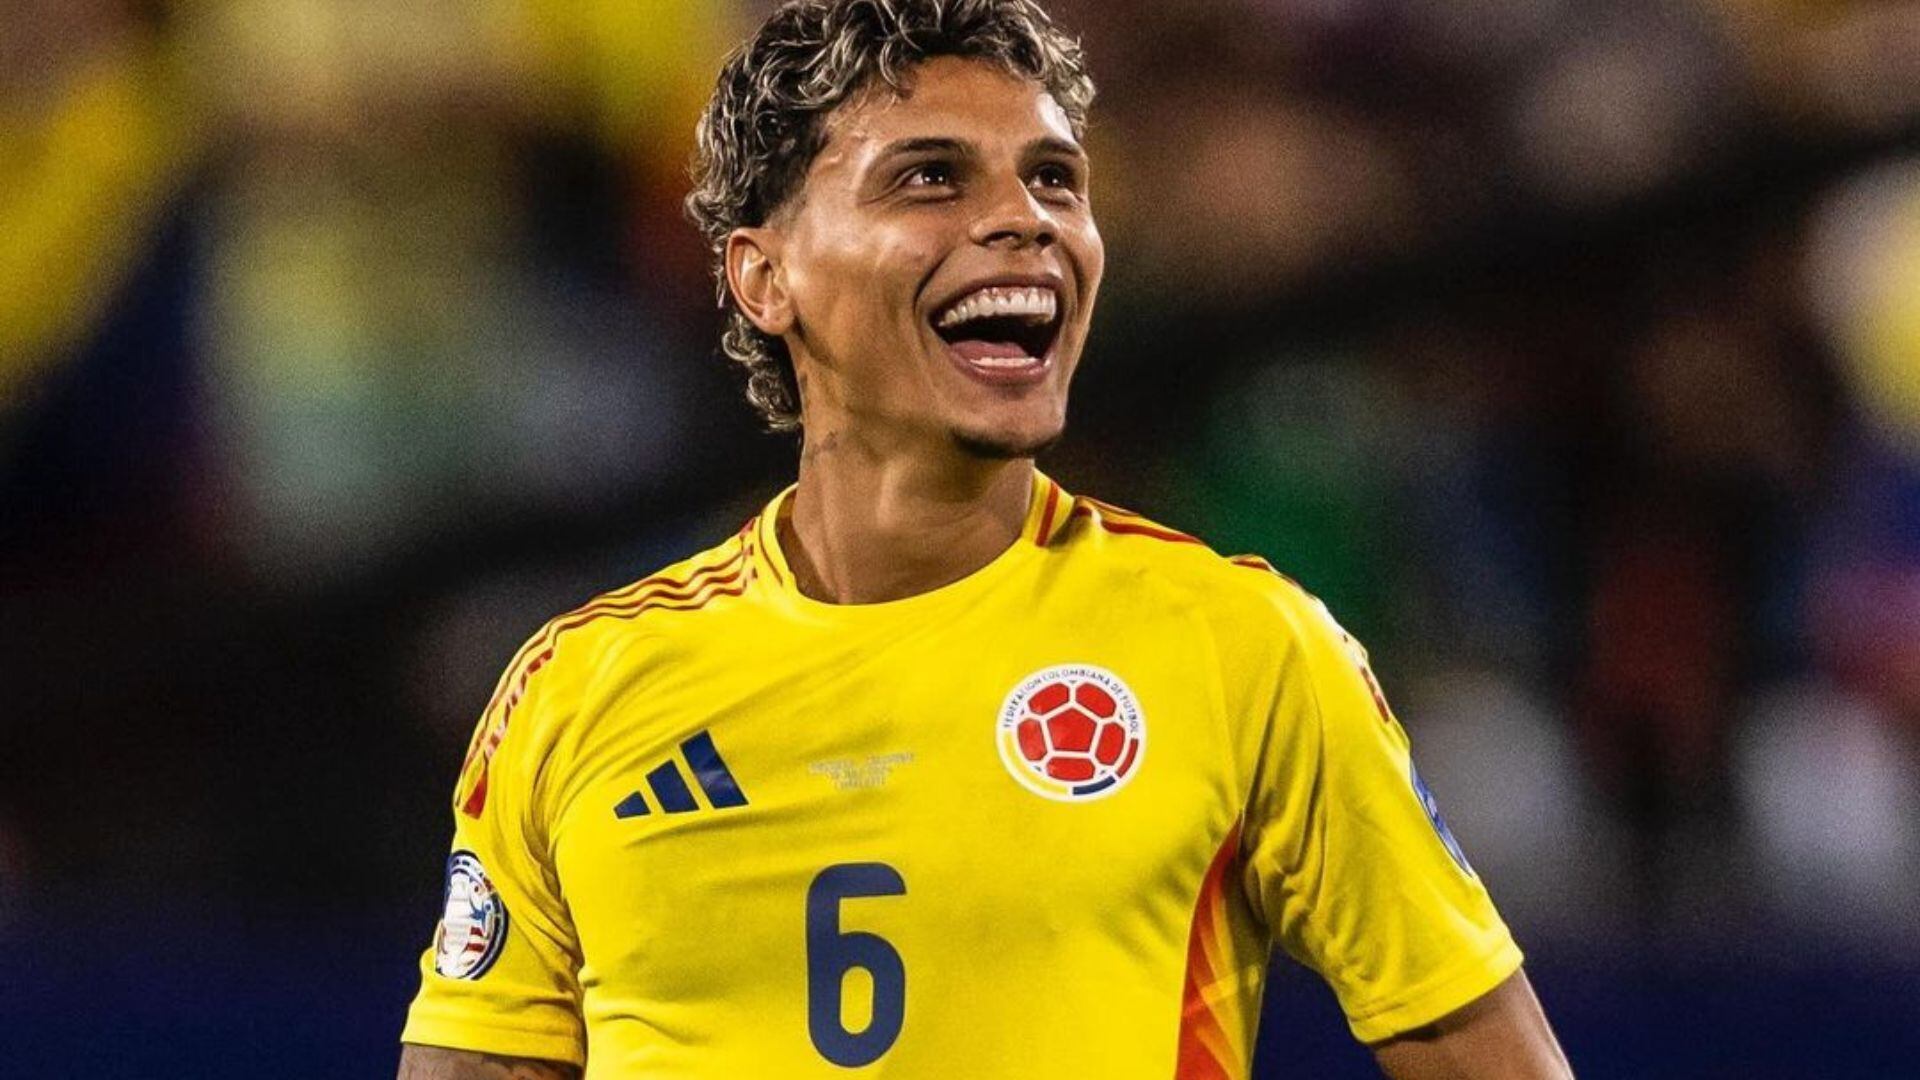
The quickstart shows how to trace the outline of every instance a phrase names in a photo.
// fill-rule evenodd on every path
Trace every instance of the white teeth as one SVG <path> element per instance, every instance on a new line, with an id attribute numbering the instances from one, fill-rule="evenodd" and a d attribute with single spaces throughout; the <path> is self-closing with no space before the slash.
<path id="1" fill-rule="evenodd" d="M 1058 296 L 1051 287 L 1005 287 L 995 286 L 977 290 L 951 305 L 938 320 L 938 328 L 947 329 L 975 319 L 991 317 L 1018 317 L 1040 322 L 1051 322 L 1058 310 Z"/>

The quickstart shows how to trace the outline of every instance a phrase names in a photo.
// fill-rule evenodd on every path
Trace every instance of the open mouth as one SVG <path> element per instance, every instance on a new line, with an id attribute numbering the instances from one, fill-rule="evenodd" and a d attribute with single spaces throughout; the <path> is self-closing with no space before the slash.
<path id="1" fill-rule="evenodd" d="M 961 361 L 976 369 L 1014 371 L 1043 367 L 1057 338 L 1062 321 L 1057 293 L 1048 286 L 991 286 L 970 292 L 934 315 L 934 330 Z"/>

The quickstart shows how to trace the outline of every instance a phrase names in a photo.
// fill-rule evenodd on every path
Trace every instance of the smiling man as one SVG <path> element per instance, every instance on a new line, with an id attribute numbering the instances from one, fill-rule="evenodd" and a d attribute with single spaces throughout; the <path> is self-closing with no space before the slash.
<path id="1" fill-rule="evenodd" d="M 693 215 L 712 243 L 731 324 L 725 342 L 770 426 L 804 433 L 798 481 L 721 545 L 552 621 L 515 658 L 480 723 L 457 789 L 445 909 L 403 1037 L 402 1077 L 804 1078 L 845 1076 L 1214 1080 L 1248 1075 L 1269 951 L 1278 943 L 1329 980 L 1356 1034 L 1399 1080 L 1569 1076 L 1523 974 L 1518 950 L 1412 768 L 1406 740 L 1355 644 L 1317 602 L 1257 558 L 1222 558 L 1193 538 L 1062 488 L 1035 470 L 1033 456 L 1059 437 L 1104 265 L 1081 140 L 1092 93 L 1078 50 L 1030 0 L 800 0 L 783 5 L 726 67 L 703 125 Z"/>

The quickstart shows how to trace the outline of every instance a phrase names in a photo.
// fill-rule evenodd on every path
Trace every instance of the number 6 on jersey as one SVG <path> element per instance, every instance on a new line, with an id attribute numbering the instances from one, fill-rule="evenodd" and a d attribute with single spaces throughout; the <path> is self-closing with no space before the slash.
<path id="1" fill-rule="evenodd" d="M 871 932 L 840 930 L 840 905 L 846 899 L 905 895 L 906 886 L 898 871 L 880 862 L 832 865 L 818 874 L 808 889 L 806 918 L 809 1032 L 814 1046 L 829 1062 L 852 1069 L 874 1063 L 890 1049 L 900 1033 L 904 1019 L 905 973 L 902 958 L 888 941 Z M 872 981 L 872 1015 L 863 1031 L 849 1031 L 841 1021 L 845 977 L 852 969 L 866 970 Z"/>

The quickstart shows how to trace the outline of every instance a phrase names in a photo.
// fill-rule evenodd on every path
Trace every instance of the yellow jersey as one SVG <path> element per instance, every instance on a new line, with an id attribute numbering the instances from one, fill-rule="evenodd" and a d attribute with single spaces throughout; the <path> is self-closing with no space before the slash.
<path id="1" fill-rule="evenodd" d="M 1247 1076 L 1271 947 L 1276 941 L 1330 982 L 1357 1038 L 1375 1042 L 1432 1021 L 1489 991 L 1520 966 L 1520 953 L 1411 767 L 1407 738 L 1387 707 L 1359 649 L 1318 602 L 1257 558 L 1222 558 L 1195 539 L 1062 488 L 1037 472 L 1022 537 L 982 569 L 948 586 L 894 602 L 834 606 L 799 593 L 775 532 L 787 491 L 725 543 L 547 624 L 512 662 L 479 724 L 456 793 L 445 905 L 403 1041 L 580 1064 L 593 1078 L 1074 1077 L 1206 1080 Z"/>

